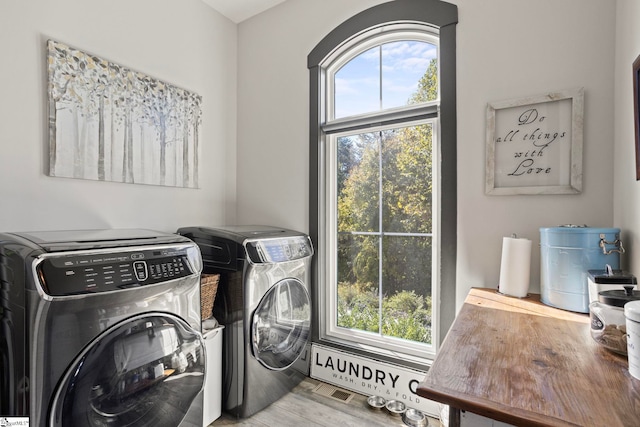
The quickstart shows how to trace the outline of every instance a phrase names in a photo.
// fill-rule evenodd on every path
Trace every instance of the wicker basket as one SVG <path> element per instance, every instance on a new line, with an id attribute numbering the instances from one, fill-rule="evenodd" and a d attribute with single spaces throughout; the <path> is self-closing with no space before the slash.
<path id="1" fill-rule="evenodd" d="M 220 275 L 218 274 L 201 274 L 201 281 L 200 293 L 201 301 L 201 319 L 206 320 L 212 316 L 212 311 L 218 286 Z"/>

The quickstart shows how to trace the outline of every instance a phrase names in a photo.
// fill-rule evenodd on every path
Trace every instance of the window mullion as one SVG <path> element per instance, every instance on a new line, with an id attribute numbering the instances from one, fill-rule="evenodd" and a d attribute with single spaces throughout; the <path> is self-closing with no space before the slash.
<path id="1" fill-rule="evenodd" d="M 378 63 L 379 71 L 379 110 L 383 110 L 383 106 L 382 93 L 383 93 L 382 86 L 382 45 L 380 45 L 379 47 L 378 45 L 379 53 L 378 57 L 379 65 Z"/>
<path id="2" fill-rule="evenodd" d="M 379 152 L 378 165 L 378 189 L 379 193 L 378 198 L 378 230 L 379 234 L 378 241 L 378 302 L 379 304 L 378 327 L 379 334 L 382 338 L 383 334 L 382 326 L 383 304 L 383 240 L 384 233 L 383 226 L 383 156 L 383 144 L 382 131 L 378 131 L 378 148 Z"/>

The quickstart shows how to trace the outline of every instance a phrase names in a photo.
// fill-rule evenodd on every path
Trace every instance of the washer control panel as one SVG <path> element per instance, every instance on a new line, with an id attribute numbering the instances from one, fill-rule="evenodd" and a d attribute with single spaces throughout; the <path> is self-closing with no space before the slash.
<path id="1" fill-rule="evenodd" d="M 53 296 L 64 296 L 78 294 L 112 291 L 148 285 L 189 276 L 194 273 L 189 261 L 188 248 L 163 248 L 125 252 L 120 252 L 77 254 L 66 254 L 54 255 L 44 258 L 37 268 L 40 281 L 45 292 Z"/>

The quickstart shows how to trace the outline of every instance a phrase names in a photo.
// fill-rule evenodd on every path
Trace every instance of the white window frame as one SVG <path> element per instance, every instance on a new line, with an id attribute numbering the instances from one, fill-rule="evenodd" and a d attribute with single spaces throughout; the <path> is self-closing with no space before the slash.
<path id="1" fill-rule="evenodd" d="M 374 47 L 397 41 L 417 41 L 431 44 L 439 48 L 437 30 L 426 25 L 408 24 L 393 24 L 362 34 L 342 46 L 322 64 L 324 78 L 321 89 L 327 122 L 321 126 L 325 152 L 321 155 L 324 169 L 321 173 L 320 208 L 325 219 L 320 225 L 319 234 L 324 240 L 323 253 L 319 254 L 320 262 L 325 288 L 319 304 L 320 337 L 351 347 L 359 347 L 367 352 L 384 353 L 391 357 L 400 357 L 424 363 L 424 358 L 434 359 L 440 339 L 439 314 L 440 286 L 440 194 L 439 179 L 440 173 L 438 109 L 440 100 L 406 107 L 401 107 L 334 119 L 334 77 L 338 70 L 353 58 Z M 337 321 L 337 192 L 336 184 L 337 168 L 337 140 L 340 136 L 362 132 L 375 132 L 389 129 L 413 126 L 430 123 L 433 127 L 432 155 L 434 160 L 432 176 L 437 180 L 433 184 L 432 203 L 432 250 L 431 321 L 432 344 L 426 344 L 390 337 L 384 337 L 380 334 L 339 327 Z M 376 235 L 394 234 L 380 230 Z M 376 125 L 382 121 L 390 122 L 384 125 Z"/>

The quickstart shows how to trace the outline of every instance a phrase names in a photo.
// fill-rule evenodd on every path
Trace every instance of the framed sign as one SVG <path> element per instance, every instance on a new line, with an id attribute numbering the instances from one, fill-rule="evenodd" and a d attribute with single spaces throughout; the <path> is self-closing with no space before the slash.
<path id="1" fill-rule="evenodd" d="M 579 194 L 582 190 L 582 157 L 584 89 L 577 89 L 549 93 L 539 96 L 488 103 L 486 115 L 487 122 L 486 133 L 486 180 L 485 193 L 491 195 L 544 194 Z"/>
<path id="2" fill-rule="evenodd" d="M 635 140 L 636 171 L 636 180 L 640 180 L 640 104 L 640 86 L 639 82 L 640 74 L 640 54 L 633 63 L 633 94 L 634 116 Z"/>

